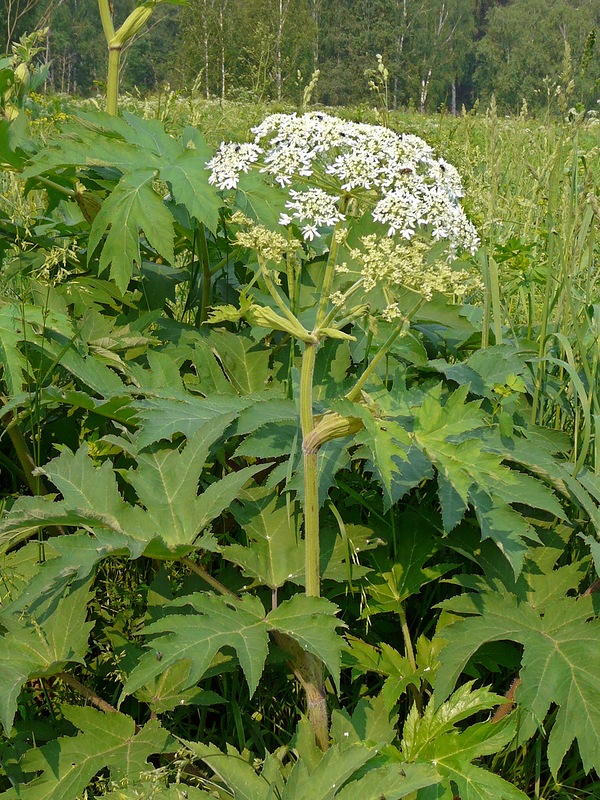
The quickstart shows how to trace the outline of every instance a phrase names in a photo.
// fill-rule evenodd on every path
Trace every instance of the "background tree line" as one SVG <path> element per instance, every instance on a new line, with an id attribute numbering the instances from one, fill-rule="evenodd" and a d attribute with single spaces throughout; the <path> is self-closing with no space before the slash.
<path id="1" fill-rule="evenodd" d="M 383 73 L 378 74 L 381 91 L 387 90 L 389 107 L 412 106 L 425 109 L 470 107 L 477 99 L 487 102 L 493 93 L 501 109 L 517 110 L 524 99 L 532 109 L 543 105 L 570 80 L 572 100 L 593 109 L 600 94 L 600 64 L 595 36 L 600 25 L 600 0 L 189 0 L 188 5 L 159 5 L 147 29 L 124 54 L 123 87 L 143 91 L 154 91 L 167 81 L 173 88 L 192 89 L 206 97 L 298 100 L 315 69 L 321 72 L 313 98 L 328 105 L 348 105 L 371 101 L 365 72 L 377 67 L 376 55 L 381 54 L 388 71 L 386 88 L 382 85 Z M 96 0 L 5 0 L 0 9 L 0 21 L 5 51 L 24 32 L 48 26 L 45 58 L 51 62 L 48 89 L 89 95 L 101 86 L 105 76 L 106 48 L 100 25 Z M 119 23 L 132 8 L 135 0 L 115 0 L 115 17 Z M 572 71 L 565 71 L 565 52 Z"/>

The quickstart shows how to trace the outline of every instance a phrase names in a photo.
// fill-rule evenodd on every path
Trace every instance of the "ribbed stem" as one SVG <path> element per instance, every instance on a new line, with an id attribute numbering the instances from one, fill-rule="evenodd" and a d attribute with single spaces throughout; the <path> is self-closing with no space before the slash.
<path id="1" fill-rule="evenodd" d="M 320 596 L 320 571 L 319 567 L 320 555 L 319 528 L 318 483 L 318 451 L 306 448 L 307 439 L 314 427 L 313 404 L 313 379 L 317 348 L 317 344 L 305 343 L 302 361 L 300 383 L 300 416 L 303 445 L 304 489 L 304 522 L 306 593 L 309 596 Z"/>
<path id="2" fill-rule="evenodd" d="M 198 229 L 200 244 L 199 253 L 202 269 L 203 280 L 202 287 L 202 293 L 200 315 L 200 322 L 205 322 L 208 315 L 208 310 L 211 300 L 212 278 L 210 268 L 210 261 L 206 236 L 205 228 L 203 224 L 199 224 Z"/>
<path id="3" fill-rule="evenodd" d="M 118 114 L 119 69 L 120 61 L 121 47 L 109 46 L 107 86 L 106 107 L 107 113 L 114 116 Z"/>

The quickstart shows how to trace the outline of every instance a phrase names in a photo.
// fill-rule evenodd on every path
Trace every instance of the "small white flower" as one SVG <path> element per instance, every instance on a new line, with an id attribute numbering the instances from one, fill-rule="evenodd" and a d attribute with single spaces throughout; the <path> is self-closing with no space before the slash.
<path id="1" fill-rule="evenodd" d="M 246 173 L 250 168 L 251 164 L 256 162 L 262 153 L 262 149 L 257 144 L 247 143 L 222 142 L 214 157 L 205 166 L 212 171 L 208 181 L 220 189 L 231 189 L 236 188 L 239 181 L 240 172 Z"/>
<path id="2" fill-rule="evenodd" d="M 313 225 L 307 225 L 302 228 L 302 234 L 305 240 L 312 241 L 316 237 L 320 236 L 318 229 Z"/>

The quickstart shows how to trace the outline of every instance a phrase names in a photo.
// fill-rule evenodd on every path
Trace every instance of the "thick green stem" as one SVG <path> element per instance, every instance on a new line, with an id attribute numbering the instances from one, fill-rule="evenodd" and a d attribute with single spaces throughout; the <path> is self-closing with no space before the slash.
<path id="1" fill-rule="evenodd" d="M 37 180 L 44 185 L 69 197 L 74 198 L 77 196 L 77 192 L 73 190 L 59 184 L 45 177 L 41 176 L 37 176 Z"/>
<path id="2" fill-rule="evenodd" d="M 331 244 L 323 281 L 315 325 L 313 332 L 318 336 L 319 330 L 323 325 L 324 320 L 327 318 L 327 308 L 335 275 L 335 270 L 339 248 L 339 235 L 343 227 L 343 220 L 336 223 L 331 240 Z M 349 197 L 343 197 L 340 206 L 340 212 L 345 213 L 349 201 Z"/>
<path id="3" fill-rule="evenodd" d="M 198 226 L 200 245 L 200 250 L 199 254 L 202 267 L 202 273 L 203 277 L 200 316 L 200 322 L 205 322 L 208 314 L 208 308 L 210 304 L 211 298 L 212 280 L 209 255 L 205 229 L 204 224 Z"/>
<path id="4" fill-rule="evenodd" d="M 318 450 L 306 446 L 308 438 L 314 427 L 313 404 L 313 379 L 317 348 L 317 344 L 306 343 L 302 360 L 300 384 L 300 416 L 303 445 L 304 479 L 304 523 L 306 592 L 307 596 L 320 596 L 320 570 L 319 566 L 320 556 L 318 488 Z"/>
<path id="5" fill-rule="evenodd" d="M 109 51 L 107 85 L 106 110 L 108 114 L 117 115 L 118 111 L 119 65 L 120 61 L 121 45 L 115 46 L 113 42 L 115 35 L 115 30 L 111 13 L 110 0 L 98 0 L 98 4 L 103 30 Z"/>
<path id="6" fill-rule="evenodd" d="M 33 474 L 36 467 L 35 462 L 19 426 L 14 422 L 12 413 L 10 411 L 1 418 L 18 458 L 25 478 L 29 488 L 33 495 L 40 495 L 46 493 L 39 475 Z"/>
<path id="7" fill-rule="evenodd" d="M 110 9 L 110 4 L 109 0 L 98 0 L 99 11 L 104 33 L 107 43 L 113 39 L 115 32 Z"/>
<path id="8" fill-rule="evenodd" d="M 327 309 L 333 283 L 339 245 L 338 233 L 343 223 L 338 221 L 332 237 L 329 255 L 321 289 L 321 294 L 313 330 L 314 342 L 305 342 L 300 377 L 300 420 L 301 424 L 304 479 L 305 590 L 306 596 L 320 597 L 320 540 L 318 482 L 318 446 L 311 446 L 309 438 L 315 426 L 313 410 L 313 381 L 316 356 L 324 320 L 327 318 Z M 329 724 L 326 695 L 324 685 L 324 670 L 322 662 L 303 650 L 297 658 L 302 676 L 300 680 L 305 692 L 310 723 L 318 745 L 325 751 L 329 745 Z M 348 199 L 343 197 L 340 211 L 345 212 Z"/>
<path id="9" fill-rule="evenodd" d="M 119 68 L 121 51 L 121 46 L 109 46 L 108 72 L 107 81 L 106 112 L 115 117 L 118 113 Z"/>

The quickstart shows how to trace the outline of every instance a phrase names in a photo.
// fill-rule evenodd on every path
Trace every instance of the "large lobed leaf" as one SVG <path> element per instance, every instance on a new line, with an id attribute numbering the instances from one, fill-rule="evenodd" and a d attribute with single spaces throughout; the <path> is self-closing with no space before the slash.
<path id="1" fill-rule="evenodd" d="M 520 511 L 520 505 L 538 509 L 565 520 L 565 512 L 553 491 L 540 480 L 511 468 L 507 463 L 520 440 L 514 439 L 509 450 L 503 444 L 494 423 L 481 407 L 481 401 L 468 401 L 469 386 L 463 386 L 450 394 L 440 383 L 424 392 L 421 388 L 406 389 L 398 380 L 391 391 L 383 390 L 374 393 L 373 399 L 378 411 L 376 416 L 360 405 L 336 404 L 341 414 L 361 418 L 365 427 L 354 439 L 360 445 L 355 456 L 366 460 L 368 469 L 378 478 L 383 488 L 385 504 L 389 506 L 421 482 L 437 473 L 438 492 L 445 531 L 449 532 L 459 524 L 469 506 L 473 507 L 481 528 L 481 539 L 491 538 L 506 557 L 517 575 L 521 570 L 531 541 L 538 541 L 537 531 Z M 590 514 L 596 513 L 593 502 Z"/>
<path id="2" fill-rule="evenodd" d="M 7 734 L 10 732 L 17 707 L 17 701 L 22 687 L 25 682 L 34 678 L 50 676 L 62 671 L 69 662 L 83 663 L 88 647 L 88 637 L 93 624 L 86 622 L 88 601 L 90 597 L 87 585 L 82 584 L 56 602 L 50 601 L 34 611 L 22 616 L 9 608 L 0 615 L 0 624 L 5 632 L 0 638 L 0 720 Z"/>
<path id="3" fill-rule="evenodd" d="M 141 267 L 140 246 L 140 230 L 151 246 L 169 263 L 173 263 L 174 218 L 154 184 L 157 177 L 170 185 L 175 203 L 183 205 L 191 216 L 214 231 L 218 221 L 218 209 L 222 204 L 215 189 L 209 185 L 205 165 L 210 153 L 200 134 L 189 127 L 184 130 L 181 141 L 177 141 L 167 134 L 159 120 L 142 120 L 125 111 L 122 118 L 115 118 L 103 113 L 82 113 L 77 120 L 65 126 L 63 132 L 50 145 L 33 158 L 24 173 L 24 177 L 36 177 L 45 173 L 69 168 L 96 167 L 117 171 L 118 182 L 102 203 L 93 221 L 88 254 L 90 258 L 106 232 L 100 258 L 100 270 L 110 267 L 110 276 L 122 291 L 127 288 L 134 263 Z"/>
<path id="4" fill-rule="evenodd" d="M 268 756 L 260 773 L 231 746 L 225 754 L 215 746 L 186 741 L 189 748 L 210 767 L 233 794 L 234 800 L 335 800 L 382 800 L 400 800 L 425 787 L 437 785 L 440 779 L 434 765 L 389 763 L 383 766 L 373 765 L 380 749 L 358 741 L 343 745 L 334 744 L 325 754 L 305 744 L 296 750 L 297 759 L 289 773 L 273 756 Z"/>
<path id="5" fill-rule="evenodd" d="M 47 497 L 25 498 L 18 500 L 0 525 L 0 548 L 6 549 L 32 534 L 42 524 L 75 525 L 111 531 L 121 537 L 119 547 L 129 546 L 134 552 L 140 543 L 145 543 L 144 551 L 159 557 L 167 557 L 171 554 L 189 552 L 205 526 L 227 508 L 250 477 L 265 466 L 259 465 L 238 470 L 213 483 L 198 496 L 198 483 L 211 447 L 222 435 L 233 419 L 234 414 L 222 414 L 201 426 L 181 449 L 157 449 L 138 453 L 137 468 L 126 475 L 136 492 L 140 504 L 130 504 L 121 497 L 112 464 L 107 460 L 97 468 L 84 445 L 75 453 L 66 450 L 44 467 L 43 472 L 62 494 L 63 500 L 55 501 Z"/>
<path id="6" fill-rule="evenodd" d="M 322 660 L 337 684 L 339 680 L 342 640 L 334 630 L 343 624 L 336 617 L 337 607 L 325 599 L 297 595 L 282 604 L 267 615 L 260 600 L 248 594 L 238 598 L 196 593 L 170 602 L 164 606 L 165 616 L 145 627 L 145 634 L 155 637 L 149 642 L 147 651 L 128 677 L 123 690 L 124 695 L 132 694 L 172 666 L 184 660 L 190 660 L 186 688 L 195 684 L 205 673 L 215 655 L 224 648 L 230 647 L 235 650 L 249 687 L 250 693 L 254 693 L 263 670 L 268 650 L 269 632 L 276 631 L 290 636 L 304 649 Z"/>
<path id="7" fill-rule="evenodd" d="M 163 752 L 168 744 L 173 748 L 173 741 L 157 720 L 151 720 L 137 732 L 134 720 L 130 717 L 117 712 L 104 713 L 89 707 L 63 707 L 63 715 L 82 732 L 73 737 L 61 737 L 40 748 L 29 751 L 19 764 L 25 773 L 38 772 L 41 774 L 25 785 L 13 788 L 0 794 L 1 800 L 74 800 L 82 794 L 94 776 L 107 767 L 114 781 L 126 779 L 139 780 L 140 774 L 151 768 L 147 761 L 151 754 Z"/>
<path id="8" fill-rule="evenodd" d="M 471 725 L 463 731 L 456 728 L 457 724 L 476 713 L 489 710 L 504 699 L 483 688 L 474 690 L 471 683 L 459 688 L 445 703 L 437 707 L 430 700 L 421 717 L 414 705 L 404 725 L 399 760 L 417 764 L 434 764 L 441 779 L 440 789 L 445 790 L 443 794 L 429 795 L 448 799 L 454 796 L 451 787 L 455 785 L 462 800 L 527 800 L 527 796 L 513 785 L 489 771 L 473 763 L 479 757 L 496 753 L 512 740 L 515 733 L 513 721 L 509 718 L 495 724 L 489 721 Z"/>
<path id="9" fill-rule="evenodd" d="M 544 604 L 541 611 L 507 593 L 488 592 L 474 597 L 470 609 L 478 615 L 467 618 L 443 630 L 448 643 L 441 654 L 436 686 L 436 696 L 438 702 L 449 693 L 468 661 L 485 642 L 509 640 L 519 643 L 523 648 L 521 675 L 522 682 L 514 696 L 518 704 L 533 715 L 538 724 L 542 724 L 553 704 L 559 708 L 549 736 L 548 755 L 550 768 L 555 776 L 570 746 L 576 739 L 586 773 L 592 769 L 600 772 L 600 675 L 596 667 L 600 643 L 600 625 L 590 597 L 562 598 Z"/>

